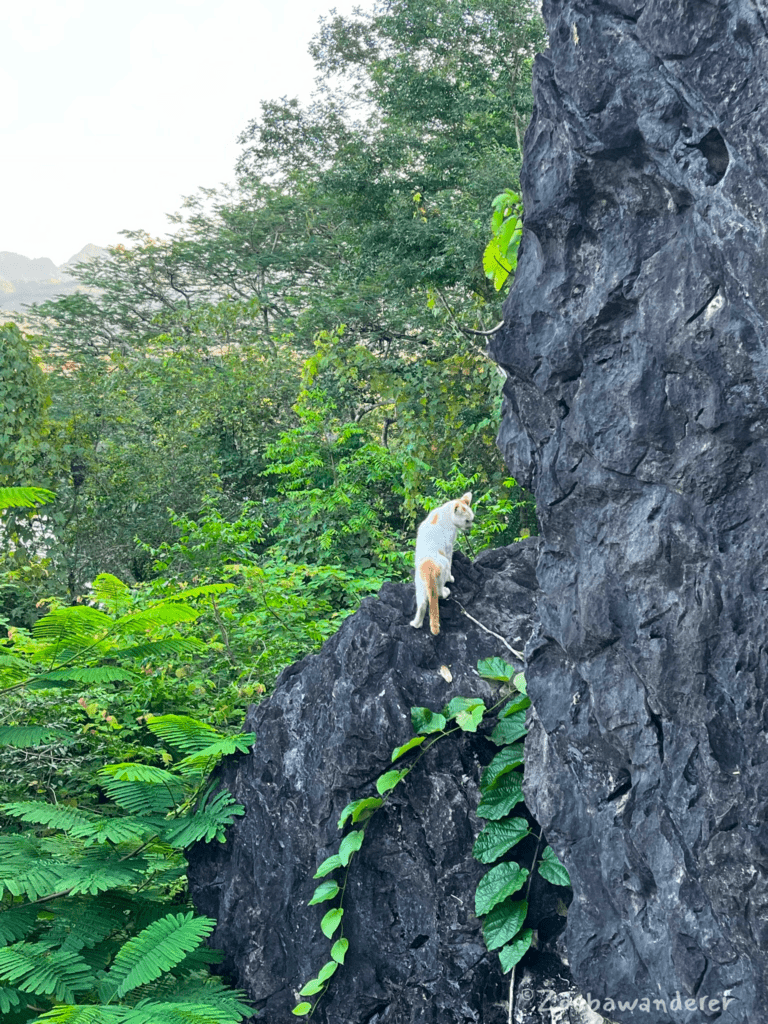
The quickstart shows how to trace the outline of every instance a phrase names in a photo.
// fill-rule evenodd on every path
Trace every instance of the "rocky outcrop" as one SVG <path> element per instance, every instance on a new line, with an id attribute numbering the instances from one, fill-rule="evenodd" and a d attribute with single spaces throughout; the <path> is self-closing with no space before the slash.
<path id="1" fill-rule="evenodd" d="M 574 890 L 565 939 L 574 978 L 612 1020 L 666 1022 L 673 1019 L 763 1020 L 768 1003 L 768 745 L 766 741 L 768 669 L 768 473 L 766 442 L 768 431 L 768 8 L 750 0 L 544 0 L 551 49 L 535 63 L 535 111 L 526 138 L 523 180 L 526 226 L 516 279 L 493 354 L 509 373 L 500 443 L 511 472 L 537 494 L 542 544 L 537 569 L 541 634 L 529 648 L 528 685 L 536 710 L 527 746 L 527 800 L 571 874 Z"/>
<path id="2" fill-rule="evenodd" d="M 423 705 L 438 711 L 452 697 L 482 695 L 490 704 L 493 690 L 475 671 L 479 658 L 510 655 L 505 643 L 521 647 L 531 633 L 534 613 L 536 540 L 481 554 L 474 563 L 457 553 L 451 599 L 441 602 L 441 632 L 438 638 L 408 625 L 415 607 L 412 585 L 385 585 L 377 598 L 367 599 L 320 651 L 284 671 L 271 698 L 249 710 L 244 727 L 258 736 L 251 755 L 226 761 L 219 777 L 247 811 L 232 827 L 225 845 L 202 844 L 193 850 L 189 872 L 191 894 L 198 909 L 219 921 L 211 942 L 226 952 L 224 969 L 255 1000 L 259 1024 L 286 1024 L 300 988 L 328 959 L 329 943 L 320 932 L 320 920 L 330 905 L 306 906 L 317 884 L 312 877 L 319 862 L 339 850 L 338 814 L 349 801 L 374 794 L 373 781 L 390 767 L 391 750 L 411 738 L 410 707 Z M 345 897 L 345 934 L 350 943 L 347 959 L 312 1019 L 329 1024 L 397 1024 L 478 1021 L 495 1024 L 506 1021 L 505 984 L 496 955 L 487 953 L 474 911 L 474 889 L 487 868 L 472 859 L 471 847 L 482 825 L 475 815 L 481 766 L 488 763 L 495 749 L 484 734 L 461 734 L 437 744 L 370 822 L 363 847 L 353 860 Z M 557 930 L 545 915 L 558 917 L 552 903 L 539 910 L 535 924 L 543 936 Z"/>

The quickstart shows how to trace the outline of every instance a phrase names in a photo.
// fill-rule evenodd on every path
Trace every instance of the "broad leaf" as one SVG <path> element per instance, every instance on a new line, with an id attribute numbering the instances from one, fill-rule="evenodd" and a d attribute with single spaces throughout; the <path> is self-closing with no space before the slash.
<path id="1" fill-rule="evenodd" d="M 478 917 L 490 912 L 496 905 L 521 888 L 529 874 L 528 870 L 520 867 L 516 862 L 504 862 L 493 867 L 480 880 L 477 886 L 475 897 L 475 912 Z"/>
<path id="2" fill-rule="evenodd" d="M 341 842 L 338 855 L 342 866 L 347 866 L 354 852 L 360 849 L 364 838 L 364 831 L 358 830 L 347 834 Z"/>
<path id="3" fill-rule="evenodd" d="M 405 744 L 394 749 L 391 756 L 393 762 L 406 753 L 423 743 L 426 737 L 424 736 L 416 736 L 410 740 Z"/>
<path id="4" fill-rule="evenodd" d="M 316 878 L 321 878 L 333 871 L 342 866 L 341 860 L 338 854 L 334 854 L 323 861 L 318 868 L 313 877 Z"/>
<path id="5" fill-rule="evenodd" d="M 520 772 L 514 771 L 501 776 L 494 785 L 483 791 L 481 801 L 476 811 L 477 816 L 497 821 L 503 818 L 519 803 L 524 799 L 522 789 L 523 776 Z"/>
<path id="6" fill-rule="evenodd" d="M 492 863 L 497 860 L 528 835 L 530 830 L 528 823 L 524 818 L 516 817 L 497 821 L 491 820 L 477 838 L 472 851 L 474 858 L 483 863 Z"/>
<path id="7" fill-rule="evenodd" d="M 524 763 L 524 749 L 522 744 L 513 744 L 505 747 L 495 755 L 491 762 L 483 771 L 480 786 L 484 796 L 487 788 L 491 786 L 503 775 Z"/>
<path id="8" fill-rule="evenodd" d="M 570 886 L 571 882 L 569 874 L 567 870 L 557 857 L 551 847 L 547 846 L 543 852 L 542 856 L 539 862 L 538 868 L 540 875 L 553 884 L 564 886 Z"/>
<path id="9" fill-rule="evenodd" d="M 505 899 L 491 910 L 483 920 L 483 932 L 487 950 L 492 951 L 502 946 L 516 936 L 525 922 L 528 906 L 525 900 L 515 902 Z"/>
<path id="10" fill-rule="evenodd" d="M 430 709 L 422 707 L 411 707 L 411 716 L 412 726 L 415 732 L 422 734 L 430 734 L 444 730 L 447 723 L 443 715 L 432 712 Z"/>
<path id="11" fill-rule="evenodd" d="M 341 938 L 334 943 L 331 950 L 331 957 L 338 963 L 343 964 L 349 945 L 347 938 Z"/>
<path id="12" fill-rule="evenodd" d="M 340 892 L 339 886 L 335 880 L 327 880 L 319 885 L 315 890 L 313 896 L 308 905 L 314 905 L 333 898 Z"/>
<path id="13" fill-rule="evenodd" d="M 499 956 L 502 968 L 504 974 L 508 973 L 522 958 L 525 953 L 531 945 L 533 933 L 531 928 L 526 928 L 521 932 L 519 937 L 499 951 Z"/>
<path id="14" fill-rule="evenodd" d="M 330 940 L 339 926 L 344 912 L 342 908 L 334 908 L 325 914 L 321 921 L 321 929 L 324 935 Z"/>
<path id="15" fill-rule="evenodd" d="M 390 771 L 379 777 L 376 782 L 377 791 L 383 796 L 390 791 L 410 772 L 408 768 L 403 770 L 398 770 Z"/>
<path id="16" fill-rule="evenodd" d="M 511 744 L 522 737 L 526 735 L 525 711 L 517 711 L 512 714 L 500 720 L 491 735 L 492 741 L 499 745 Z"/>
<path id="17" fill-rule="evenodd" d="M 483 659 L 478 662 L 477 668 L 478 674 L 484 678 L 489 680 L 506 682 L 512 678 L 515 671 L 514 666 L 498 657 Z"/>

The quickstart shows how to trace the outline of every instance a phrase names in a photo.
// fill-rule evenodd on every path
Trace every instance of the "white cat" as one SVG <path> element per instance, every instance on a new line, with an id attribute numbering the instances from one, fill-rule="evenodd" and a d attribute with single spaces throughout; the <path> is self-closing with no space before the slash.
<path id="1" fill-rule="evenodd" d="M 451 570 L 454 543 L 458 532 L 469 530 L 475 516 L 471 508 L 472 492 L 467 492 L 459 499 L 449 501 L 431 512 L 418 528 L 416 544 L 415 563 L 416 615 L 410 623 L 415 629 L 421 627 L 427 607 L 430 612 L 430 627 L 432 634 L 437 635 L 440 629 L 439 620 L 438 597 L 448 598 L 450 591 L 444 584 L 454 580 Z"/>

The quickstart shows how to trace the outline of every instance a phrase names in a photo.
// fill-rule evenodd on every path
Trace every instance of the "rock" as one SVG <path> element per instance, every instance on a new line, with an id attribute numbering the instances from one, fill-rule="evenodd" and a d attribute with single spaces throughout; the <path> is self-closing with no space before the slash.
<path id="1" fill-rule="evenodd" d="M 538 563 L 540 634 L 529 647 L 528 686 L 536 710 L 527 742 L 526 791 L 529 804 L 570 873 L 575 890 L 564 941 L 575 980 L 613 1021 L 665 1022 L 695 1010 L 694 1020 L 759 1021 L 768 1006 L 767 668 L 768 428 L 768 12 L 748 0 L 578 0 L 544 0 L 551 49 L 535 61 L 533 118 L 526 137 L 523 185 L 526 225 L 515 284 L 505 307 L 506 327 L 495 339 L 494 356 L 509 374 L 500 443 L 510 470 L 537 498 L 542 543 Z"/>
<path id="2" fill-rule="evenodd" d="M 297 992 L 329 959 L 329 943 L 320 930 L 320 920 L 332 904 L 306 905 L 318 883 L 312 876 L 321 861 L 337 852 L 341 836 L 336 823 L 347 802 L 376 794 L 373 781 L 391 766 L 391 750 L 411 738 L 410 707 L 424 705 L 438 712 L 451 697 L 481 695 L 490 705 L 494 690 L 475 672 L 479 658 L 497 656 L 512 660 L 505 643 L 466 617 L 459 606 L 514 647 L 521 647 L 531 633 L 534 615 L 536 539 L 481 554 L 474 563 L 456 553 L 451 599 L 441 602 L 441 632 L 438 638 L 408 625 L 414 610 L 413 586 L 385 584 L 377 598 L 368 598 L 319 652 L 284 670 L 271 697 L 248 711 L 244 728 L 258 736 L 251 755 L 226 760 L 218 777 L 247 809 L 230 830 L 226 844 L 200 844 L 193 849 L 189 869 L 190 892 L 198 909 L 219 921 L 211 942 L 226 952 L 224 969 L 256 1002 L 259 1024 L 285 1024 L 298 1000 Z M 344 930 L 351 948 L 312 1020 L 334 1024 L 477 1021 L 493 1024 L 505 1022 L 508 983 L 502 976 L 497 955 L 487 953 L 474 909 L 474 887 L 487 868 L 471 858 L 471 846 L 484 823 L 475 817 L 480 772 L 496 751 L 485 730 L 475 734 L 461 733 L 438 743 L 369 823 L 363 848 L 353 858 L 345 898 Z M 534 924 L 542 929 L 552 909 L 543 908 Z"/>

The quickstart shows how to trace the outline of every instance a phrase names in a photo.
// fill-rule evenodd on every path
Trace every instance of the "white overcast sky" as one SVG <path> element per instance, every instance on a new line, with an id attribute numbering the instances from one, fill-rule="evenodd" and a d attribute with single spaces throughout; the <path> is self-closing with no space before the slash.
<path id="1" fill-rule="evenodd" d="M 130 0 L 38 0 L 2 5 L 0 30 L 3 43 L 0 64 L 0 249 L 62 263 L 88 243 L 107 245 L 121 241 L 119 230 L 143 228 L 158 236 L 171 230 L 164 215 L 178 210 L 183 196 L 234 178 L 238 134 L 259 111 L 259 101 L 287 95 L 310 99 L 315 71 L 306 49 L 320 18 L 334 7 L 346 14 L 355 6 L 370 8 L 370 0 Z"/>

